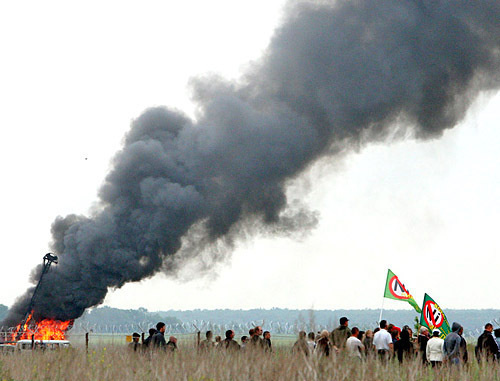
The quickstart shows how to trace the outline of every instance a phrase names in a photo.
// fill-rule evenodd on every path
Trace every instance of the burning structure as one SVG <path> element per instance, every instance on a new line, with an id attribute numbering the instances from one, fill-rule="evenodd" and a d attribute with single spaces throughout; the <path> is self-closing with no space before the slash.
<path id="1" fill-rule="evenodd" d="M 40 321 L 35 321 L 33 318 L 34 309 L 37 293 L 42 283 L 44 276 L 49 270 L 52 264 L 58 264 L 58 257 L 48 252 L 43 258 L 43 265 L 40 277 L 34 289 L 24 318 L 12 331 L 5 333 L 1 338 L 2 342 L 11 343 L 21 340 L 64 340 L 66 332 L 73 325 L 73 319 L 62 321 L 51 319 L 43 319 Z"/>
<path id="2" fill-rule="evenodd" d="M 497 90 L 500 83 L 500 3 L 495 0 L 473 1 L 378 0 L 291 2 L 264 55 L 237 83 L 217 77 L 193 79 L 194 100 L 199 108 L 196 122 L 181 112 L 164 107 L 149 108 L 133 122 L 99 193 L 99 209 L 89 216 L 73 215 L 57 218 L 52 226 L 52 250 L 59 256 L 59 266 L 46 273 L 33 304 L 32 320 L 56 319 L 67 321 L 81 315 L 86 308 L 100 304 L 109 289 L 149 277 L 162 270 L 171 275 L 188 258 L 196 258 L 208 269 L 213 261 L 222 259 L 237 234 L 257 229 L 273 232 L 311 228 L 317 216 L 286 196 L 286 185 L 322 157 L 335 158 L 338 154 L 387 137 L 410 136 L 423 139 L 439 137 L 445 129 L 454 127 L 464 116 L 468 107 L 480 92 Z M 17 300 L 0 326 L 13 326 L 22 321 L 36 291 L 34 286 Z M 34 272 L 38 276 L 44 270 L 40 265 Z"/>

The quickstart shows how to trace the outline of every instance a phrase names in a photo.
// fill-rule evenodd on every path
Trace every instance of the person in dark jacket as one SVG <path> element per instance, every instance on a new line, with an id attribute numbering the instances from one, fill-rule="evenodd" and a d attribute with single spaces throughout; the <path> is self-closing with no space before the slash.
<path id="1" fill-rule="evenodd" d="M 419 334 L 417 340 L 419 351 L 419 356 L 421 356 L 421 360 L 424 365 L 427 364 L 427 358 L 426 353 L 427 343 L 429 339 L 429 332 L 427 327 L 422 326 L 420 329 Z"/>
<path id="2" fill-rule="evenodd" d="M 484 328 L 484 332 L 479 336 L 475 350 L 476 357 L 479 362 L 483 359 L 487 361 L 492 361 L 496 360 L 499 349 L 494 337 L 492 333 L 493 331 L 493 327 L 491 323 L 487 323 Z"/>
<path id="3" fill-rule="evenodd" d="M 271 335 L 269 331 L 265 331 L 263 334 L 263 342 L 264 348 L 266 352 L 272 352 L 272 350 Z"/>
<path id="4" fill-rule="evenodd" d="M 499 349 L 499 354 L 497 356 L 498 359 L 500 359 L 500 328 L 498 328 L 493 331 L 494 333 L 495 340 Z"/>
<path id="5" fill-rule="evenodd" d="M 408 330 L 403 329 L 400 335 L 400 339 L 395 342 L 394 347 L 394 351 L 396 352 L 398 360 L 401 364 L 405 360 L 412 358 L 413 354 L 413 345 L 410 339 L 410 335 Z"/>
<path id="6" fill-rule="evenodd" d="M 464 359 L 462 344 L 462 338 L 460 332 L 464 328 L 458 323 L 453 321 L 452 328 L 452 332 L 447 335 L 444 341 L 443 350 L 446 357 L 451 364 L 455 365 L 459 365 Z"/>
<path id="7" fill-rule="evenodd" d="M 461 335 L 463 335 L 463 327 L 461 327 L 458 332 L 459 335 L 461 340 L 460 343 L 460 353 L 461 359 L 464 364 L 468 362 L 468 357 L 467 344 L 465 338 Z"/>
<path id="8" fill-rule="evenodd" d="M 142 345 L 143 345 L 143 349 L 148 348 L 152 342 L 153 337 L 156 333 L 158 331 L 154 328 L 150 328 L 149 331 L 149 335 L 144 341 Z"/>
<path id="9" fill-rule="evenodd" d="M 154 335 L 152 339 L 153 348 L 159 348 L 165 350 L 166 348 L 166 341 L 164 335 L 166 328 L 165 323 L 161 322 L 158 322 L 156 326 L 157 331 Z"/>

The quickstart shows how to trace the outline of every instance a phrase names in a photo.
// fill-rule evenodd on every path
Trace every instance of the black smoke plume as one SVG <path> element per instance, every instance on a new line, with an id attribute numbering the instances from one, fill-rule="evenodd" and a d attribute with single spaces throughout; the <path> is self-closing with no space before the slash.
<path id="1" fill-rule="evenodd" d="M 181 257 L 192 256 L 213 244 L 229 241 L 251 225 L 263 230 L 298 229 L 314 223 L 314 215 L 292 206 L 285 193 L 287 183 L 320 158 L 328 156 L 334 159 L 339 152 L 390 136 L 439 137 L 445 129 L 455 127 L 479 92 L 498 89 L 500 60 L 500 4 L 498 0 L 484 1 L 394 0 L 366 1 L 349 0 L 330 2 L 295 2 L 288 5 L 282 24 L 277 29 L 265 54 L 236 83 L 212 76 L 193 79 L 192 84 L 198 115 L 195 121 L 178 111 L 163 107 L 148 109 L 134 121 L 99 193 L 100 209 L 89 217 L 73 215 L 57 218 L 52 227 L 53 249 L 61 262 L 46 275 L 35 304 L 36 318 L 76 319 L 87 308 L 102 302 L 109 288 L 119 288 L 127 282 L 142 280 L 161 270 L 174 272 Z M 10 310 L 4 325 L 18 323 L 24 314 L 33 290 L 29 289 Z"/>

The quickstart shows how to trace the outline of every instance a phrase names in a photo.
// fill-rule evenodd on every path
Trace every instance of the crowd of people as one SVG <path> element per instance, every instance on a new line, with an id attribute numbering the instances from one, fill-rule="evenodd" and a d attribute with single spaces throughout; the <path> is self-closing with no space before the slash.
<path id="1" fill-rule="evenodd" d="M 406 324 L 402 329 L 382 319 L 379 327 L 373 330 L 362 331 L 357 327 L 349 328 L 349 320 L 344 316 L 340 320 L 340 325 L 331 332 L 325 330 L 316 334 L 311 331 L 308 335 L 303 330 L 300 334 L 292 349 L 307 356 L 314 354 L 325 356 L 342 353 L 361 360 L 368 357 L 378 357 L 382 362 L 393 358 L 397 359 L 400 363 L 417 358 L 425 365 L 429 364 L 436 368 L 446 362 L 452 365 L 459 365 L 469 361 L 466 341 L 463 335 L 463 327 L 458 323 L 453 323 L 451 332 L 443 339 L 440 329 L 434 329 L 431 334 L 426 326 L 421 326 L 418 335 L 414 335 L 412 329 Z M 475 355 L 478 361 L 497 361 L 500 357 L 500 329 L 493 330 L 493 324 L 487 323 L 475 346 Z"/>
<path id="2" fill-rule="evenodd" d="M 247 346 L 251 348 L 258 348 L 266 352 L 272 352 L 271 332 L 267 331 L 263 331 L 262 327 L 258 326 L 249 330 L 249 336 L 245 335 L 241 337 L 241 344 L 234 339 L 236 333 L 232 330 L 226 330 L 224 339 L 220 336 L 213 337 L 212 331 L 207 331 L 205 339 L 200 341 L 198 345 L 200 351 L 208 351 L 214 349 L 232 351 L 246 350 Z M 162 322 L 158 322 L 155 328 L 149 329 L 149 336 L 140 343 L 141 335 L 138 333 L 133 333 L 132 337 L 132 341 L 129 345 L 129 348 L 134 351 L 157 350 L 162 350 L 170 352 L 174 352 L 178 350 L 176 337 L 170 336 L 168 342 L 165 338 L 166 325 Z"/>
<path id="3" fill-rule="evenodd" d="M 385 361 L 394 358 L 401 363 L 416 358 L 425 365 L 429 364 L 433 367 L 438 367 L 445 363 L 458 366 L 469 361 L 466 341 L 463 336 L 463 327 L 458 323 L 452 323 L 452 330 L 443 340 L 441 331 L 436 329 L 431 332 L 424 326 L 420 327 L 418 333 L 414 335 L 412 330 L 407 324 L 401 328 L 382 320 L 376 329 L 363 331 L 356 327 L 349 328 L 349 321 L 348 317 L 342 317 L 339 322 L 339 326 L 331 331 L 310 332 L 300 331 L 298 339 L 293 345 L 292 352 L 306 356 L 322 356 L 327 357 L 342 354 L 361 360 L 372 357 Z M 212 331 L 207 331 L 205 340 L 199 340 L 197 348 L 201 351 L 221 350 L 234 352 L 239 351 L 260 350 L 264 352 L 273 352 L 271 333 L 258 326 L 249 330 L 248 335 L 242 335 L 239 342 L 235 340 L 235 333 L 232 329 L 226 331 L 224 340 L 221 336 L 213 336 Z M 177 340 L 173 335 L 166 341 L 165 334 L 166 325 L 160 321 L 155 327 L 149 330 L 149 336 L 140 342 L 141 336 L 137 333 L 132 334 L 133 340 L 128 347 L 133 351 L 158 350 L 173 352 L 178 351 Z M 475 346 L 475 356 L 480 361 L 496 362 L 500 358 L 500 328 L 494 330 L 492 323 L 487 323 Z"/>

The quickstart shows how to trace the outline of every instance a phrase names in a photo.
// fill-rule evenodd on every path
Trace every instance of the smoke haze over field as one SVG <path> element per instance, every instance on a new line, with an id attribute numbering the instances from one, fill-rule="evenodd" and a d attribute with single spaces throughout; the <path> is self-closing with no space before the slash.
<path id="1" fill-rule="evenodd" d="M 194 78 L 191 84 L 198 109 L 197 120 L 192 120 L 180 111 L 162 107 L 148 109 L 134 121 L 99 193 L 99 208 L 89 217 L 73 215 L 58 218 L 52 225 L 53 249 L 60 258 L 60 264 L 47 273 L 35 304 L 37 319 L 48 317 L 64 320 L 80 316 L 85 309 L 102 302 L 109 288 L 118 288 L 131 281 L 138 281 L 161 270 L 173 275 L 186 259 L 197 257 L 201 252 L 218 254 L 202 257 L 208 270 L 212 261 L 221 259 L 238 233 L 256 230 L 283 232 L 312 228 L 318 216 L 285 196 L 286 185 L 319 158 L 336 155 L 372 141 L 394 136 L 439 137 L 445 129 L 454 127 L 464 116 L 468 106 L 480 92 L 499 88 L 500 4 L 496 1 L 471 2 L 383 1 L 341 1 L 333 3 L 292 3 L 263 57 L 251 67 L 238 83 L 212 76 Z M 3 325 L 17 324 L 26 311 L 33 289 L 29 289 L 12 307 Z M 39 266 L 33 274 L 36 281 L 41 270 Z"/>

